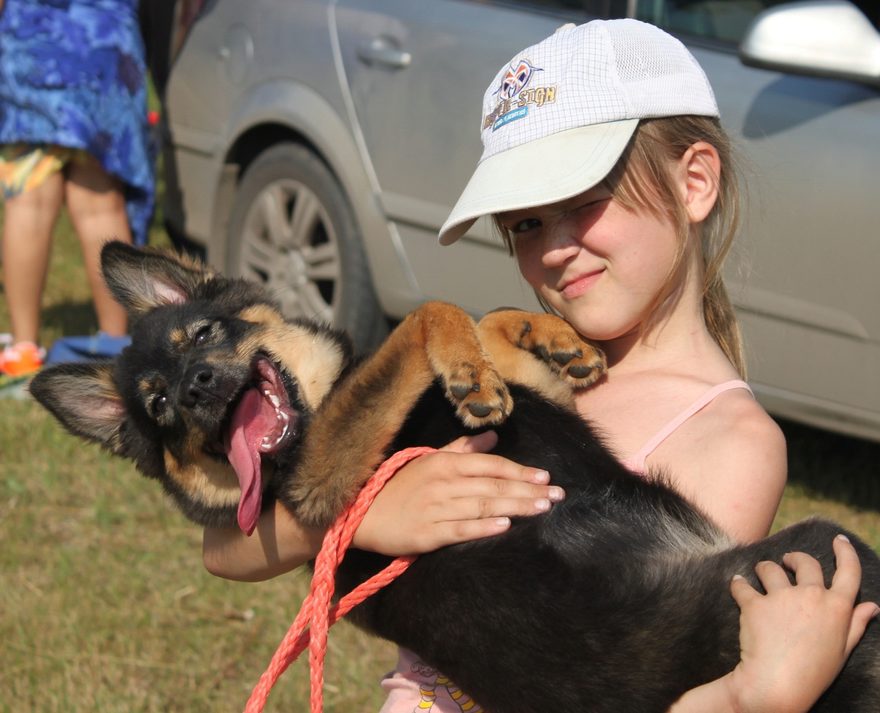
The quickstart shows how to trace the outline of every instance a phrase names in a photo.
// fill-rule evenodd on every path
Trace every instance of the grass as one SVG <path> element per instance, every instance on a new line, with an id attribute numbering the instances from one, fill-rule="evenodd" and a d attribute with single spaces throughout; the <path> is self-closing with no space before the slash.
<path id="1" fill-rule="evenodd" d="M 240 710 L 294 616 L 307 587 L 306 577 L 298 572 L 261 584 L 236 584 L 209 576 L 202 568 L 199 531 L 178 515 L 158 488 L 138 476 L 129 465 L 66 435 L 45 413 L 29 401 L 0 400 L 0 541 L 0 713 L 206 712 Z M 791 477 L 777 520 L 777 527 L 816 513 L 831 516 L 880 549 L 880 445 L 823 433 L 784 422 L 790 447 Z M 383 698 L 376 682 L 394 663 L 394 648 L 342 623 L 331 632 L 324 709 L 329 713 L 377 711 Z M 45 302 L 44 344 L 63 334 L 85 334 L 95 329 L 78 247 L 65 219 L 59 226 Z M 308 698 L 307 664 L 302 660 L 285 673 L 271 695 L 267 711 L 305 711 Z M 156 225 L 151 241 L 159 245 L 167 240 Z M 0 316 L 0 332 L 9 329 L 5 309 Z"/>

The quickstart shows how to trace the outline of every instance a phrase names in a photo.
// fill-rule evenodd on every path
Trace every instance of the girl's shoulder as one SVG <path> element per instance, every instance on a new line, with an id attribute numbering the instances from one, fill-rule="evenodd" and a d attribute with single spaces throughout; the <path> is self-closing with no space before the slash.
<path id="1" fill-rule="evenodd" d="M 722 528 L 738 539 L 750 540 L 762 537 L 768 532 L 782 495 L 787 475 L 787 456 L 784 435 L 779 427 L 747 389 L 732 389 L 719 394 L 678 429 L 654 454 L 654 461 L 672 476 L 677 488 L 710 515 Z"/>

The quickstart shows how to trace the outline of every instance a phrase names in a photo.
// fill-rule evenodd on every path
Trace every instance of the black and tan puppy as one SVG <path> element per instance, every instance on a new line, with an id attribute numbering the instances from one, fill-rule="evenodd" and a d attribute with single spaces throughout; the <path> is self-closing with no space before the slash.
<path id="1" fill-rule="evenodd" d="M 430 303 L 408 316 L 374 355 L 355 365 L 345 336 L 305 321 L 287 322 L 260 287 L 214 275 L 197 265 L 111 243 L 103 252 L 107 283 L 132 316 L 133 344 L 113 364 L 60 366 L 43 371 L 32 381 L 31 392 L 72 431 L 132 460 L 145 475 L 159 479 L 189 517 L 202 524 L 232 523 L 249 532 L 267 501 L 279 497 L 307 524 L 325 525 L 335 517 L 388 452 L 409 445 L 442 445 L 472 429 L 491 425 L 500 433 L 496 452 L 521 463 L 546 468 L 568 496 L 545 515 L 521 519 L 504 535 L 442 549 L 419 558 L 401 577 L 351 612 L 360 625 L 417 652 L 493 713 L 535 713 L 539 711 L 664 711 L 685 691 L 729 672 L 739 660 L 737 608 L 727 589 L 733 574 L 751 574 L 755 564 L 799 549 L 818 557 L 828 576 L 835 565 L 830 543 L 841 528 L 819 520 L 803 522 L 751 546 L 735 547 L 703 516 L 658 479 L 636 477 L 624 469 L 569 406 L 570 387 L 587 385 L 601 373 L 602 357 L 556 317 L 509 311 L 491 313 L 478 324 L 451 305 Z M 880 634 L 872 624 L 842 672 L 815 711 L 880 711 Z M 385 558 L 353 550 L 340 568 L 340 587 L 346 590 L 385 564 Z M 851 534 L 863 564 L 863 598 L 880 601 L 880 560 Z"/>

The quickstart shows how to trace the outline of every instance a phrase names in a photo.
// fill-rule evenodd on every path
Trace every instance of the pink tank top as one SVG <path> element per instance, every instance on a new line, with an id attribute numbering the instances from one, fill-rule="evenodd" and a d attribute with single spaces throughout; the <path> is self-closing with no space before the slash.
<path id="1" fill-rule="evenodd" d="M 665 440 L 690 418 L 709 404 L 720 394 L 733 389 L 744 389 L 752 393 L 748 384 L 741 380 L 732 380 L 717 385 L 711 388 L 690 405 L 668 422 L 636 452 L 625 458 L 620 459 L 621 463 L 630 470 L 641 475 L 645 472 L 645 462 L 648 456 Z"/>

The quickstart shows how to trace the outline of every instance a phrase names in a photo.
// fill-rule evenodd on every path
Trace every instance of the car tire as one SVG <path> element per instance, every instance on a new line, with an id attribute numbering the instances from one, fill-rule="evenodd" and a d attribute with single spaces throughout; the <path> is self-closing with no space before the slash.
<path id="1" fill-rule="evenodd" d="M 261 282 L 272 292 L 287 318 L 305 317 L 346 330 L 359 351 L 376 347 L 388 331 L 387 322 L 376 297 L 361 239 L 351 208 L 339 183 L 324 163 L 304 146 L 284 142 L 265 150 L 247 167 L 235 193 L 229 221 L 227 270 L 229 274 Z"/>

